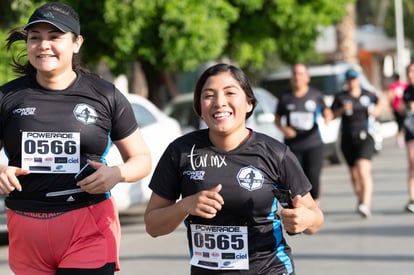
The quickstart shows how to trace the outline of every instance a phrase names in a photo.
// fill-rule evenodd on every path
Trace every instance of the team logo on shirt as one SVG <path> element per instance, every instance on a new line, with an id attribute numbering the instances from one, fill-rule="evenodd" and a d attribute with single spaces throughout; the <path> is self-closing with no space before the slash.
<path id="1" fill-rule="evenodd" d="M 260 170 L 252 166 L 247 166 L 249 167 L 244 167 L 240 169 L 237 175 L 237 179 L 239 183 L 240 186 L 250 191 L 251 191 L 262 188 L 264 180 L 264 178 Z"/>
<path id="2" fill-rule="evenodd" d="M 362 95 L 359 100 L 362 106 L 366 107 L 369 106 L 370 102 L 370 100 L 369 96 L 365 95 Z"/>
<path id="3" fill-rule="evenodd" d="M 316 110 L 317 106 L 315 101 L 311 100 L 307 100 L 305 103 L 305 105 L 304 105 L 306 110 L 310 112 L 314 112 Z"/>
<path id="4" fill-rule="evenodd" d="M 94 108 L 89 105 L 83 103 L 75 106 L 73 112 L 77 120 L 80 121 L 85 124 L 91 124 L 96 123 L 98 117 L 96 112 Z"/>

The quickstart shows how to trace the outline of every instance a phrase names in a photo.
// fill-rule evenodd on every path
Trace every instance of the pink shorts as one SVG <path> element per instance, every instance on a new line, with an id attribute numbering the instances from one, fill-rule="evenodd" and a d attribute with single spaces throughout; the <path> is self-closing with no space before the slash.
<path id="1" fill-rule="evenodd" d="M 25 275 L 38 275 L 55 274 L 57 268 L 99 268 L 108 263 L 115 263 L 117 271 L 119 268 L 120 227 L 118 213 L 112 198 L 90 206 L 59 214 L 48 214 L 47 218 L 43 213 L 17 213 L 11 210 L 7 210 L 7 215 L 9 234 L 9 265 L 14 274 Z"/>

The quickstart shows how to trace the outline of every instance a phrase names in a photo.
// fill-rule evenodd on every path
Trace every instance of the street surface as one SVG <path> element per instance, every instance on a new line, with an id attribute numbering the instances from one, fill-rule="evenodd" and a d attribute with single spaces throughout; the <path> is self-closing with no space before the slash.
<path id="1" fill-rule="evenodd" d="M 367 220 L 361 218 L 356 212 L 357 203 L 352 190 L 347 169 L 344 165 L 328 165 L 323 168 L 321 191 L 321 207 L 325 215 L 325 223 L 320 232 L 313 236 L 305 235 L 287 236 L 288 242 L 293 248 L 297 275 L 386 275 L 390 274 L 409 275 L 414 274 L 414 215 L 403 211 L 407 200 L 406 175 L 406 166 L 405 149 L 398 149 L 393 138 L 387 138 L 384 143 L 384 148 L 374 159 L 373 166 L 375 186 L 372 211 L 374 216 Z M 142 215 L 144 207 L 136 207 L 127 214 L 122 216 L 121 272 L 116 274 L 125 275 L 147 274 L 154 275 L 178 275 L 189 274 L 189 263 L 185 230 L 181 225 L 173 234 L 153 239 L 146 234 Z M 3 243 L 0 247 L 0 275 L 11 274 L 7 266 L 7 245 Z"/>

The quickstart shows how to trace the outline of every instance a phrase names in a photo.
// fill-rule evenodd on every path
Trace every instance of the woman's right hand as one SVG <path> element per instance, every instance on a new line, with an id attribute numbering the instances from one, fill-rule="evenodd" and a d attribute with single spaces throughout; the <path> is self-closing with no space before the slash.
<path id="1" fill-rule="evenodd" d="M 23 189 L 22 188 L 19 181 L 18 182 L 17 176 L 30 174 L 30 172 L 29 171 L 18 167 L 12 166 L 1 165 L 0 168 L 0 194 L 6 195 L 15 190 L 21 191 Z"/>
<path id="2" fill-rule="evenodd" d="M 197 216 L 208 219 L 214 218 L 216 216 L 217 212 L 221 210 L 222 206 L 224 203 L 223 197 L 218 193 L 222 190 L 222 185 L 220 184 L 209 190 L 204 190 L 197 193 L 191 196 L 185 197 L 182 202 L 183 207 L 187 213 L 192 215 Z"/>
<path id="3" fill-rule="evenodd" d="M 283 127 L 283 133 L 286 139 L 291 139 L 296 137 L 297 133 L 295 129 L 291 127 L 287 126 Z"/>

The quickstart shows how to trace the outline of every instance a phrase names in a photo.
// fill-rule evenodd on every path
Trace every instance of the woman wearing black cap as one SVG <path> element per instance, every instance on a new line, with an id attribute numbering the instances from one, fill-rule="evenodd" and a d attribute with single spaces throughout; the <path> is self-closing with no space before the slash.
<path id="1" fill-rule="evenodd" d="M 341 150 L 349 168 L 354 190 L 358 200 L 358 204 L 357 211 L 365 218 L 371 217 L 371 205 L 373 189 L 372 164 L 371 159 L 375 152 L 374 140 L 371 134 L 372 128 L 372 117 L 378 117 L 381 110 L 380 99 L 373 93 L 365 90 L 361 88 L 358 77 L 359 75 L 356 70 L 351 69 L 346 72 L 345 76 L 348 85 L 348 89 L 337 94 L 331 107 L 334 113 L 335 117 L 342 117 L 341 128 Z"/>
<path id="2" fill-rule="evenodd" d="M 9 235 L 9 265 L 14 274 L 112 274 L 119 269 L 119 252 L 120 230 L 118 215 L 114 202 L 111 198 L 110 191 L 117 183 L 135 181 L 147 175 L 151 167 L 150 153 L 139 131 L 131 106 L 127 100 L 113 85 L 82 69 L 77 58 L 83 42 L 77 13 L 70 7 L 60 3 L 49 3 L 37 8 L 23 29 L 13 30 L 7 40 L 8 50 L 14 42 L 24 40 L 27 46 L 28 63 L 14 63 L 14 69 L 22 76 L 0 87 L 0 142 L 9 158 L 8 166 L 0 165 L 0 194 L 8 194 L 6 200 Z M 118 148 L 125 162 L 116 166 L 106 166 L 105 156 L 112 141 Z M 74 177 L 87 164 L 91 167 L 90 172 L 79 178 Z"/>

